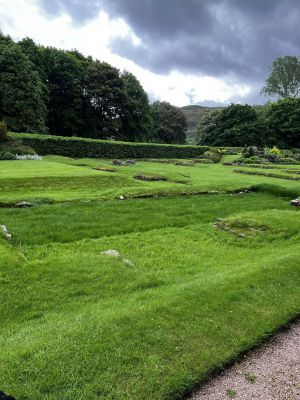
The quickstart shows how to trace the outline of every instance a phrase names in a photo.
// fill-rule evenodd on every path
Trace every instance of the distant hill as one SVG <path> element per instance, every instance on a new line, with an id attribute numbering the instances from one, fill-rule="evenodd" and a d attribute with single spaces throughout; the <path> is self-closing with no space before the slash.
<path id="1" fill-rule="evenodd" d="M 195 140 L 196 132 L 198 123 L 201 116 L 205 113 L 210 112 L 208 111 L 219 110 L 223 108 L 221 107 L 208 107 L 196 105 L 190 105 L 186 106 L 180 108 L 184 113 L 186 116 L 188 122 L 187 135 L 187 142 L 191 144 L 193 144 Z"/>

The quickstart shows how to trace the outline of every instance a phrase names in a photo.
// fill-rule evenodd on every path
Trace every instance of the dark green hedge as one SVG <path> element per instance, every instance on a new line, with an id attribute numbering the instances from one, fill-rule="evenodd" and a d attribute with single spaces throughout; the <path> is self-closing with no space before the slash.
<path id="1" fill-rule="evenodd" d="M 45 135 L 35 134 L 9 133 L 9 139 L 20 142 L 24 145 L 32 147 L 39 155 L 53 154 L 74 157 L 81 157 L 96 158 L 100 157 L 109 158 L 194 158 L 202 156 L 209 148 L 208 146 L 175 145 L 159 144 L 122 142 L 101 140 L 73 137 L 65 137 Z"/>

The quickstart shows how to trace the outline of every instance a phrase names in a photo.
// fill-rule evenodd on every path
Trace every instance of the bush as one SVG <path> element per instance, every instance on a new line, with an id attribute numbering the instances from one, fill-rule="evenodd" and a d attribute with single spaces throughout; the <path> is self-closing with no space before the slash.
<path id="1" fill-rule="evenodd" d="M 264 157 L 268 160 L 272 162 L 274 162 L 278 161 L 281 157 L 281 151 L 275 146 L 271 149 L 267 147 L 264 148 Z"/>
<path id="2" fill-rule="evenodd" d="M 249 158 L 255 156 L 259 155 L 258 154 L 258 150 L 256 146 L 245 146 L 242 152 L 243 157 L 245 158 Z"/>
<path id="3" fill-rule="evenodd" d="M 212 149 L 210 150 L 205 152 L 204 154 L 204 158 L 206 158 L 214 163 L 219 163 L 222 157 L 222 151 L 219 149 Z"/>
<path id="4" fill-rule="evenodd" d="M 251 156 L 253 157 L 249 157 L 245 159 L 244 158 L 244 163 L 247 164 L 261 164 L 265 161 L 264 160 L 257 156 Z"/>
<path id="5" fill-rule="evenodd" d="M 15 155 L 35 155 L 36 153 L 32 148 L 28 146 L 24 146 L 18 143 L 8 141 L 8 142 L 0 144 L 0 152 L 2 153 L 7 152 L 11 153 Z"/>
<path id="6" fill-rule="evenodd" d="M 70 157 L 109 158 L 194 158 L 202 156 L 205 151 L 209 150 L 209 146 L 174 145 L 142 143 L 138 143 L 110 141 L 92 139 L 73 137 L 63 137 L 46 135 L 10 133 L 9 138 L 13 140 L 21 140 L 22 144 L 34 148 L 37 153 L 41 155 L 52 154 L 61 155 Z"/>
<path id="7" fill-rule="evenodd" d="M 0 122 L 0 143 L 7 141 L 8 137 L 8 135 L 7 126 L 5 122 L 1 121 Z"/>
<path id="8" fill-rule="evenodd" d="M 9 152 L 3 152 L 5 153 L 0 153 L 0 160 L 14 160 L 16 159 L 14 154 L 13 154 Z"/>

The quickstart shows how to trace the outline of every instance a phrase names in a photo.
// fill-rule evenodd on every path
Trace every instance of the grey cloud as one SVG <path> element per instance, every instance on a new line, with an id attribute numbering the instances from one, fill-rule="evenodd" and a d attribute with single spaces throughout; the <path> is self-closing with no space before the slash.
<path id="1" fill-rule="evenodd" d="M 58 0 L 52 1 L 40 0 L 43 7 L 53 14 L 66 10 L 78 24 L 92 17 L 101 9 L 106 10 L 111 17 L 120 17 L 125 19 L 142 42 L 142 46 L 135 46 L 132 42 L 121 39 L 114 40 L 111 44 L 112 51 L 130 59 L 147 69 L 164 74 L 176 69 L 182 72 L 196 73 L 219 77 L 230 77 L 239 83 L 248 84 L 255 88 L 262 84 L 268 72 L 268 68 L 274 59 L 287 54 L 300 55 L 300 7 L 299 0 L 97 0 Z"/>

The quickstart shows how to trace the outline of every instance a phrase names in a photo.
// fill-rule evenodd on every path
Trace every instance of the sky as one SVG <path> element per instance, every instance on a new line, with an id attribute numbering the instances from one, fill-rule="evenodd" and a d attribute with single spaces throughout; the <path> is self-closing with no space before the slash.
<path id="1" fill-rule="evenodd" d="M 28 36 L 39 44 L 66 49 L 76 49 L 84 54 L 112 64 L 121 70 L 128 70 L 136 76 L 148 93 L 151 100 L 167 101 L 177 106 L 195 104 L 211 106 L 228 104 L 232 102 L 255 104 L 262 104 L 268 100 L 259 94 L 269 72 L 272 61 L 281 56 L 290 55 L 300 56 L 300 0 L 0 0 L 0 29 L 17 41 Z"/>

